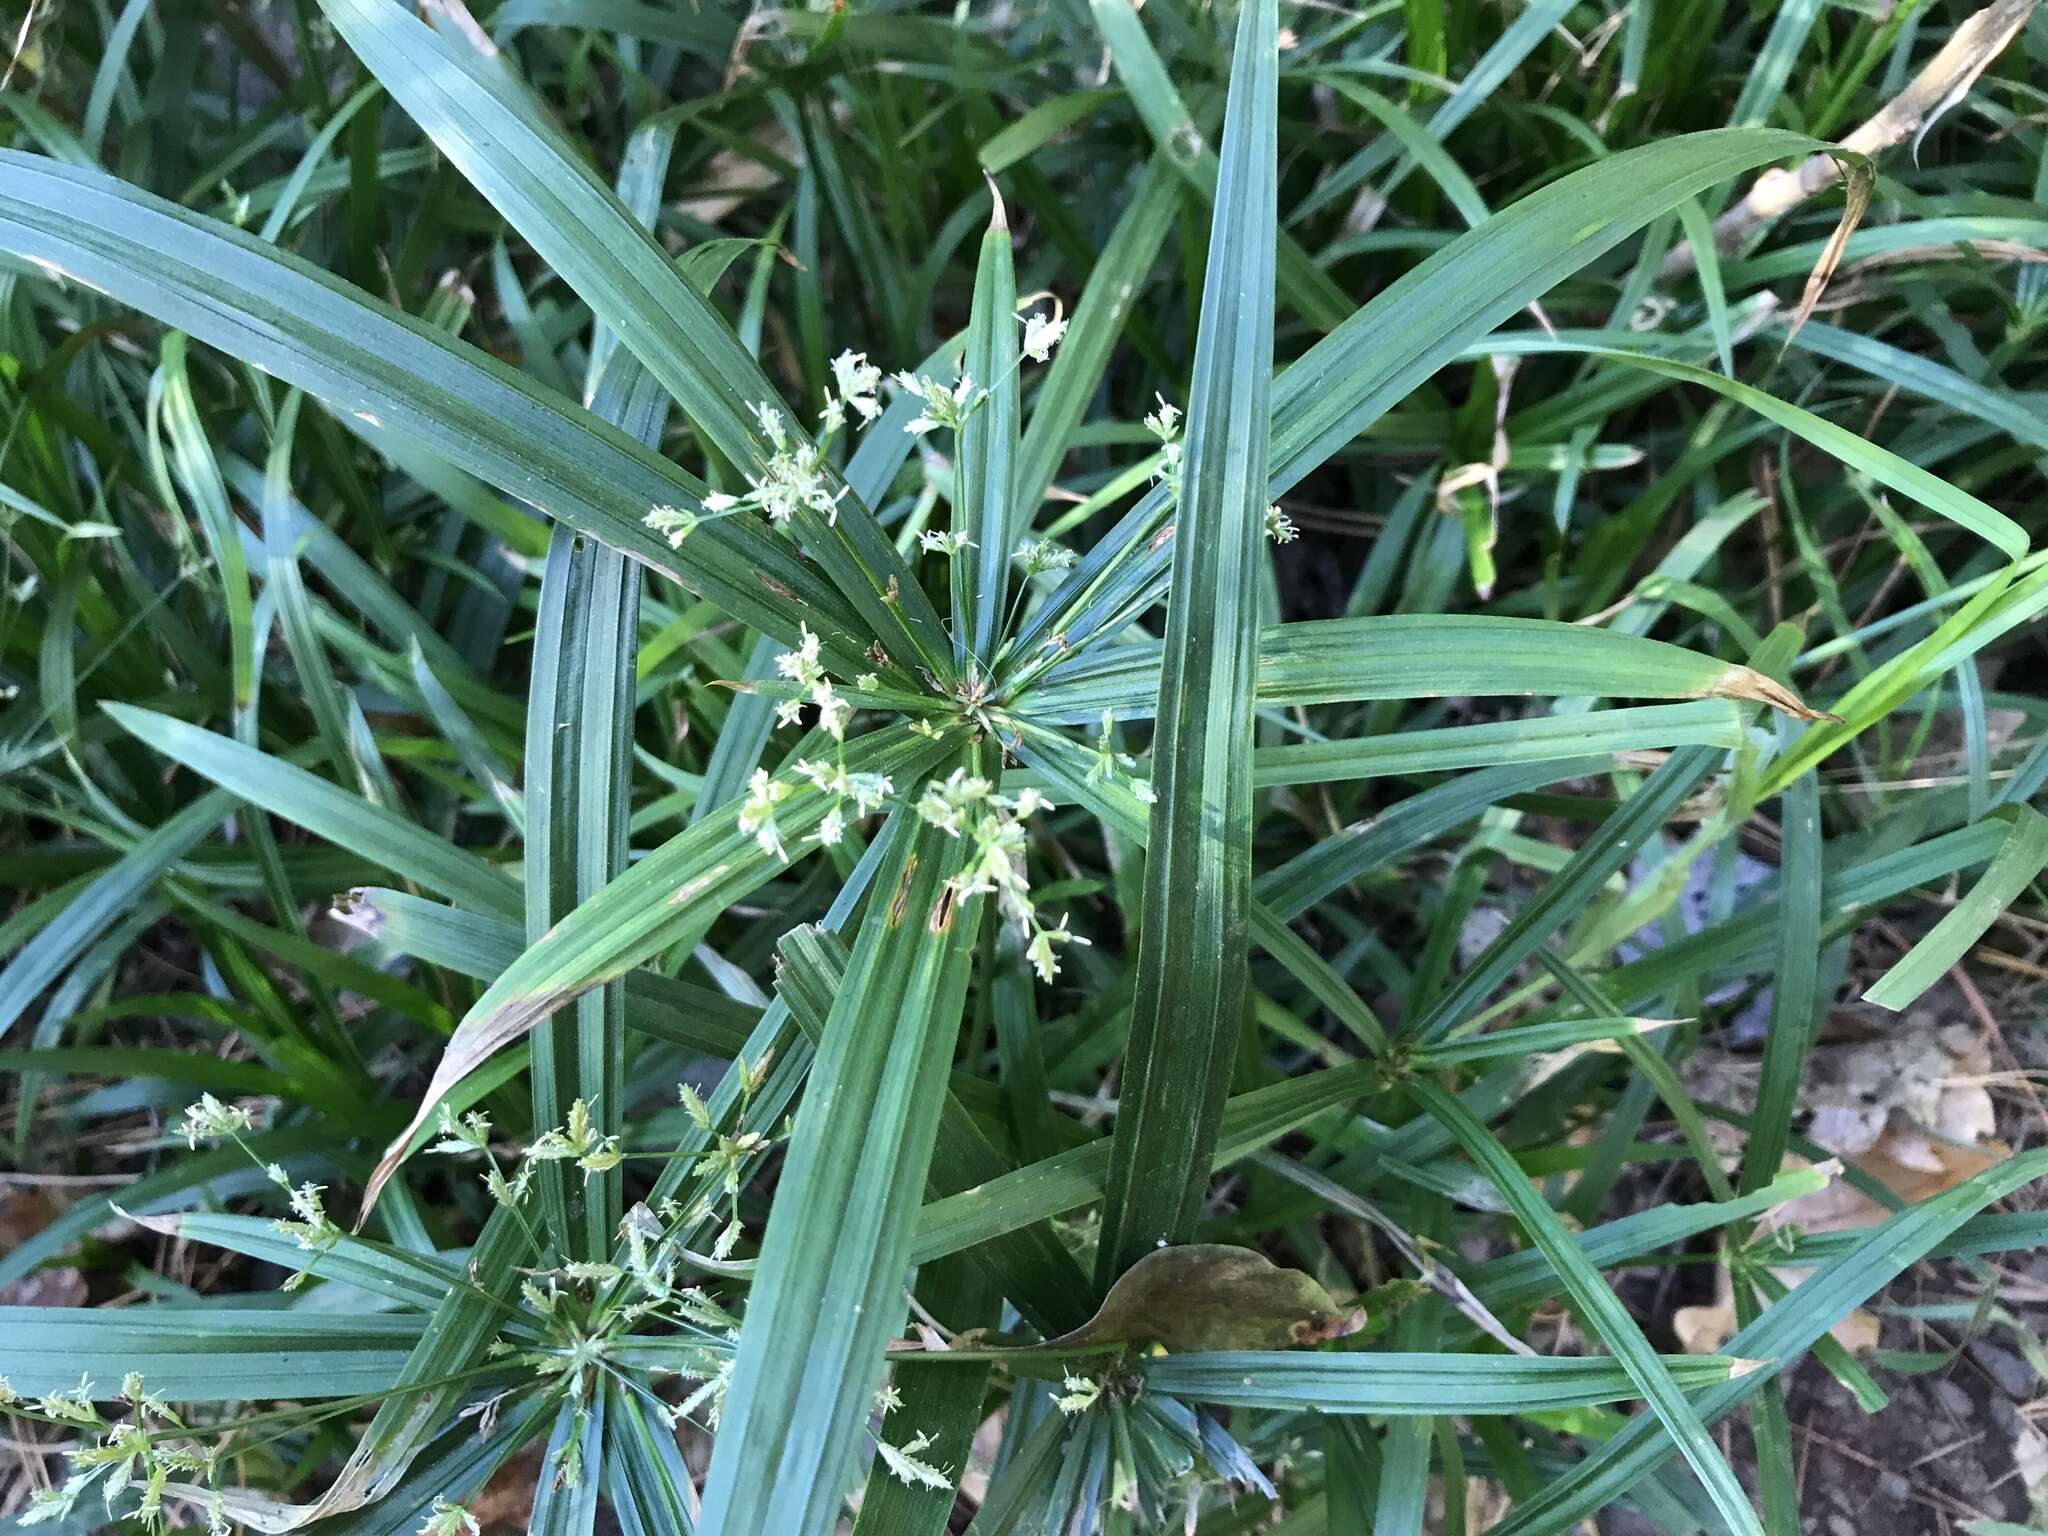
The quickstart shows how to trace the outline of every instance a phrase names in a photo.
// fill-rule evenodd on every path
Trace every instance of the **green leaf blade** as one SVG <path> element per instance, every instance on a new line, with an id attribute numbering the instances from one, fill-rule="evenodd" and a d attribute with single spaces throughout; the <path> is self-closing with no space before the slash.
<path id="1" fill-rule="evenodd" d="M 1174 573 L 1155 739 L 1155 789 L 1138 971 L 1125 1078 L 1105 1199 L 1098 1280 L 1105 1283 L 1158 1244 L 1187 1238 L 1205 1187 L 1245 993 L 1251 886 L 1251 730 L 1256 656 L 1256 578 L 1263 547 L 1277 209 L 1277 4 L 1256 0 L 1240 17 L 1190 404 L 1182 505 L 1173 542 Z"/>

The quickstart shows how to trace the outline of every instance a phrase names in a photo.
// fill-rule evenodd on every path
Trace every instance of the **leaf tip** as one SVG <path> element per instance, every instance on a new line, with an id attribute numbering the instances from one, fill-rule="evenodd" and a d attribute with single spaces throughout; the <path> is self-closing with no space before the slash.
<path id="1" fill-rule="evenodd" d="M 1701 696 L 1763 703 L 1793 718 L 1808 721 L 1840 722 L 1841 717 L 1809 706 L 1792 690 L 1750 667 L 1742 664 L 1732 664 L 1703 691 Z"/>

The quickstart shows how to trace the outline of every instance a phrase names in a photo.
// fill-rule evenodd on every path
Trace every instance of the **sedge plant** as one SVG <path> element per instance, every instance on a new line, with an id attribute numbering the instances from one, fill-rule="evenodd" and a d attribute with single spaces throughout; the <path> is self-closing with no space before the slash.
<path id="1" fill-rule="evenodd" d="M 537 1529 L 754 1535 L 1245 1529 L 1248 1515 L 1394 1534 L 1461 1517 L 1465 1469 L 1502 1483 L 1517 1536 L 1565 1531 L 1619 1500 L 1674 1528 L 1797 1529 L 1780 1377 L 1806 1354 L 1860 1385 L 1828 1329 L 1926 1254 L 2037 1245 L 2042 1223 L 1978 1215 L 2048 1169 L 2026 1151 L 1856 1233 L 1807 1243 L 1769 1218 L 1828 1177 L 1797 1161 L 1801 1071 L 1866 918 L 1937 886 L 1947 909 L 1856 986 L 1872 1007 L 1905 1008 L 1959 963 L 2048 866 L 2039 691 L 1985 685 L 2048 604 L 2037 531 L 2043 300 L 2017 151 L 1953 208 L 1832 143 L 1925 58 L 1899 8 L 1829 38 L 1800 6 L 1700 57 L 1717 8 L 1534 4 L 1490 34 L 1465 7 L 1081 6 L 793 10 L 336 1 L 158 18 L 143 3 L 24 22 L 0 153 L 10 860 L 1 1010 L 19 1161 L 61 1158 L 53 1131 L 132 1160 L 0 1255 L 0 1283 L 162 1241 L 233 1283 L 130 1279 L 143 1305 L 0 1311 L 4 1410 L 60 1434 L 66 1465 L 18 1518 L 55 1525 L 473 1533 L 478 1490 L 518 1473 Z M 1731 1276 L 1743 1325 L 1719 1354 L 1685 1357 L 1612 1278 L 1692 1246 Z M 1755 1102 L 1699 1103 L 1676 1070 L 1758 984 L 1771 989 Z M 2038 92 L 1998 72 L 2013 29 L 1969 18 L 1971 134 L 2039 150 Z M 1621 1212 L 1648 1123 L 1670 1125 L 1702 1198 Z M 1754 177 L 1812 163 L 1845 189 L 1743 224 Z M 1738 902 L 1737 851 L 1764 825 L 1774 867 Z M 1531 1319 L 1563 1307 L 1580 1347 L 1536 1354 Z M 1715 1430 L 1733 1414 L 1755 1445 L 1747 1486 Z M 1731 1163 L 1705 1122 L 1744 1128 Z"/>

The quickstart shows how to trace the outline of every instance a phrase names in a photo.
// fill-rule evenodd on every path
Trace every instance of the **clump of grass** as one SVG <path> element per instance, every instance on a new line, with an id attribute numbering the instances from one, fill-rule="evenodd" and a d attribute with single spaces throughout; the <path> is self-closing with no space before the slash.
<path id="1" fill-rule="evenodd" d="M 1831 1001 L 1904 1008 L 2040 899 L 2048 741 L 2023 670 L 2048 583 L 2032 544 L 2041 452 L 2037 93 L 2005 62 L 2010 6 L 1964 20 L 1535 3 L 1503 25 L 1469 7 L 1075 6 L 755 13 L 508 0 L 495 13 L 328 0 L 183 27 L 146 8 L 31 10 L 16 41 L 0 187 L 12 883 L 0 1006 L 22 1163 L 115 1175 L 0 1255 L 0 1284 L 61 1261 L 155 1299 L 17 1320 L 0 1344 L 9 1412 L 62 1429 L 72 1470 L 25 1519 L 472 1532 L 474 1495 L 525 1446 L 544 1445 L 533 1529 L 793 1533 L 858 1532 L 1069 1530 L 1223 1529 L 1319 1507 L 1328 1530 L 1462 1529 L 1465 1470 L 1503 1485 L 1513 1533 L 1566 1531 L 1611 1502 L 1755 1533 L 1798 1526 L 1781 1377 L 1804 1353 L 1861 1388 L 1829 1328 L 1927 1253 L 2036 1246 L 2041 1223 L 1978 1216 L 2048 1168 L 2028 1150 L 1810 1253 L 1772 1215 L 1826 1178 L 1798 1162 L 1801 1075 Z M 1610 1276 L 1713 1245 L 1742 1325 L 1720 1356 L 1674 1356 Z M 1678 1070 L 1762 987 L 1769 1017 L 1754 1104 L 1701 1103 Z M 101 1230 L 115 1214 L 222 1260 L 189 1289 Z M 1655 1136 L 1688 1160 L 1698 1200 L 1628 1209 Z M 1857 935 L 1933 890 L 1947 909 L 1873 965 Z M 1754 1502 L 1713 1431 L 1745 1408 L 1755 1449 Z M 1933 133 L 1921 163 L 1828 152 L 1863 117 L 1860 152 Z M 1584 1349 L 1535 1355 L 1531 1319 L 1562 1306 Z M 1776 872 L 1738 901 L 1737 857 L 1761 849 Z"/>

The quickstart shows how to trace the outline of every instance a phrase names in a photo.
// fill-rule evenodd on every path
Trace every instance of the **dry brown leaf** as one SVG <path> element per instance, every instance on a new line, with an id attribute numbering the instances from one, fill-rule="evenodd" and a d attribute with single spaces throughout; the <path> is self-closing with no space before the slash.
<path id="1" fill-rule="evenodd" d="M 1996 0 L 1961 23 L 1905 89 L 1881 110 L 1842 139 L 1840 149 L 1870 158 L 1929 127 L 1971 88 L 1982 73 L 2015 38 L 2035 9 L 2036 0 Z M 1823 152 L 1811 156 L 1795 170 L 1771 170 L 1760 174 L 1744 198 L 1714 221 L 1714 244 L 1719 251 L 1733 250 L 1754 227 L 1777 218 L 1832 184 L 1841 171 L 1834 154 Z M 1680 240 L 1665 257 L 1660 274 L 1667 279 L 1690 271 L 1696 262 L 1689 243 Z"/>
<path id="2" fill-rule="evenodd" d="M 1850 236 L 1867 208 L 1874 183 L 1874 174 L 1867 160 L 1860 158 L 1849 166 L 1844 208 L 1836 226 L 1811 272 L 1790 321 L 1780 350 L 1782 354 L 1812 314 L 1826 286 L 1839 264 Z"/>
<path id="3" fill-rule="evenodd" d="M 698 183 L 707 189 L 674 205 L 678 212 L 703 223 L 717 225 L 751 198 L 782 181 L 781 174 L 771 162 L 772 158 L 793 159 L 797 154 L 797 147 L 779 121 L 772 118 L 754 136 L 754 141 L 765 152 L 762 158 L 729 148 L 719 150 L 707 163 Z"/>
<path id="4" fill-rule="evenodd" d="M 1717 1269 L 1717 1297 L 1713 1303 L 1677 1309 L 1672 1320 L 1674 1333 L 1685 1353 L 1704 1355 L 1720 1353 L 1739 1328 L 1730 1273 L 1726 1268 Z M 1877 1347 L 1880 1325 L 1876 1315 L 1859 1307 L 1836 1322 L 1829 1330 L 1834 1340 L 1853 1353 L 1867 1352 Z M 1803 1271 L 1775 1269 L 1771 1272 L 1788 1287 L 1795 1288 L 1804 1277 Z"/>
<path id="5" fill-rule="evenodd" d="M 37 1307 L 79 1307 L 85 1305 L 88 1298 L 88 1287 L 83 1273 L 75 1267 L 60 1266 L 37 1270 L 0 1289 L 0 1306 Z"/>
<path id="6" fill-rule="evenodd" d="M 2040 1494 L 2048 1488 L 2048 1436 L 2027 1420 L 2020 1419 L 2013 1440 L 2014 1462 L 2028 1494 L 2038 1502 Z"/>
<path id="7" fill-rule="evenodd" d="M 1702 697 L 1716 697 L 1749 702 L 1760 702 L 1794 718 L 1805 720 L 1839 721 L 1839 716 L 1811 709 L 1790 689 L 1750 667 L 1734 663 L 1702 692 Z"/>
<path id="8" fill-rule="evenodd" d="M 1682 1349 L 1689 1354 L 1717 1354 L 1737 1330 L 1732 1284 L 1729 1272 L 1725 1267 L 1716 1267 L 1717 1298 L 1713 1303 L 1680 1308 L 1672 1316 L 1673 1329 Z"/>

